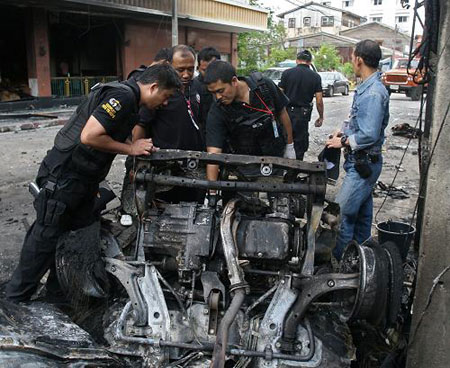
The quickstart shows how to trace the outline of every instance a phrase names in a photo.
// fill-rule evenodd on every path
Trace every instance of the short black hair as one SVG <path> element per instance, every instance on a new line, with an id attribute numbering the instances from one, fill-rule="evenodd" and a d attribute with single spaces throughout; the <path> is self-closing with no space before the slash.
<path id="1" fill-rule="evenodd" d="M 181 44 L 174 46 L 171 51 L 171 56 L 170 54 L 169 62 L 172 62 L 173 58 L 173 57 L 177 52 L 181 52 L 181 56 L 184 57 L 188 56 L 188 55 L 190 52 L 193 56 L 195 61 L 196 55 L 196 54 L 193 48 L 189 46 Z"/>
<path id="2" fill-rule="evenodd" d="M 305 49 L 305 50 L 300 51 L 297 55 L 297 59 L 300 60 L 306 61 L 308 62 L 312 61 L 312 55 L 310 51 Z"/>
<path id="3" fill-rule="evenodd" d="M 208 62 L 215 58 L 216 60 L 220 60 L 221 56 L 219 52 L 213 47 L 207 46 L 209 47 L 205 47 L 199 52 L 197 58 L 199 64 L 201 62 L 199 61 L 204 61 Z"/>
<path id="4" fill-rule="evenodd" d="M 146 65 L 142 64 L 140 66 L 132 71 L 128 74 L 127 79 L 133 78 L 136 79 L 144 72 L 147 67 Z"/>
<path id="5" fill-rule="evenodd" d="M 378 68 L 379 62 L 382 56 L 381 48 L 374 40 L 367 39 L 357 43 L 354 50 L 354 55 L 357 57 L 361 57 L 367 66 L 373 68 Z"/>
<path id="6" fill-rule="evenodd" d="M 169 61 L 169 60 L 171 57 L 171 48 L 161 48 L 156 54 L 153 61 L 155 62 L 164 61 Z"/>
<path id="7" fill-rule="evenodd" d="M 219 60 L 215 60 L 209 64 L 205 72 L 204 83 L 209 84 L 214 83 L 220 80 L 224 83 L 231 83 L 233 77 L 237 77 L 236 70 L 231 63 L 225 61 Z"/>
<path id="8" fill-rule="evenodd" d="M 137 81 L 144 85 L 156 82 L 161 89 L 177 89 L 181 88 L 182 84 L 175 69 L 171 65 L 167 64 L 157 64 L 148 67 L 137 79 Z"/>

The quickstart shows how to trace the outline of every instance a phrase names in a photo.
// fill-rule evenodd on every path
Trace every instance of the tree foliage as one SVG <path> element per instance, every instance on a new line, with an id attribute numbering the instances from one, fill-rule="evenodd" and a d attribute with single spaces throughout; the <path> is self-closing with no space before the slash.
<path id="1" fill-rule="evenodd" d="M 355 77 L 355 76 L 352 63 L 348 62 L 347 62 L 343 64 L 341 69 L 339 70 L 349 79 L 354 79 Z"/>
<path id="2" fill-rule="evenodd" d="M 268 21 L 268 30 L 264 32 L 262 31 L 252 31 L 239 34 L 238 39 L 238 68 L 239 74 L 246 75 L 253 71 L 262 70 L 275 65 L 279 62 L 287 59 L 291 59 L 295 58 L 296 49 L 292 48 L 284 48 L 284 42 L 286 35 L 286 30 L 283 23 L 276 23 L 271 12 Z M 260 5 L 253 1 L 251 5 Z"/>
<path id="3" fill-rule="evenodd" d="M 322 44 L 318 50 L 313 50 L 311 51 L 314 57 L 314 63 L 318 71 L 324 71 L 335 70 L 339 71 L 345 75 L 349 79 L 354 79 L 354 73 L 352 63 L 348 62 L 342 64 L 342 59 L 337 50 L 334 46 L 326 44 Z"/>
<path id="4" fill-rule="evenodd" d="M 311 51 L 314 57 L 314 63 L 318 71 L 322 71 L 339 70 L 342 66 L 342 61 L 340 56 L 337 50 L 334 46 L 326 44 L 322 44 L 318 50 L 313 50 Z"/>

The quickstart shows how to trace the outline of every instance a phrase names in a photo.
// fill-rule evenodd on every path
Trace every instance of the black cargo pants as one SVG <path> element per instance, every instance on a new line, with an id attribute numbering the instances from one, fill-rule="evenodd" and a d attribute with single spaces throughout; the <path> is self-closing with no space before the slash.
<path id="1" fill-rule="evenodd" d="M 299 160 L 303 160 L 304 154 L 308 150 L 309 144 L 309 121 L 310 123 L 312 108 L 296 107 L 292 106 L 287 108 L 288 114 L 291 120 L 293 131 L 294 148 L 296 153 L 296 158 Z"/>
<path id="2" fill-rule="evenodd" d="M 64 157 L 53 148 L 47 155 L 40 167 L 36 181 L 41 190 L 34 203 L 36 214 L 36 220 L 27 232 L 23 245 L 18 265 L 6 289 L 6 294 L 9 299 L 17 301 L 28 301 L 36 290 L 43 275 L 50 269 L 51 272 L 46 285 L 49 293 L 59 294 L 60 290 L 55 271 L 55 252 L 59 236 L 64 232 L 81 228 L 90 225 L 95 219 L 92 209 L 98 189 L 98 182 L 86 180 L 67 169 L 68 164 L 62 164 Z"/>

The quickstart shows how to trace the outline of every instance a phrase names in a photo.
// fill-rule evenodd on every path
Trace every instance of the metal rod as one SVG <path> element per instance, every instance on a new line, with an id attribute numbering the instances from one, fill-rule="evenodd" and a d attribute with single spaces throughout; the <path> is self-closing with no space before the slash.
<path id="1" fill-rule="evenodd" d="M 178 45 L 178 15 L 177 0 L 172 0 L 172 46 L 174 46 Z"/>
<path id="2" fill-rule="evenodd" d="M 268 297 L 273 293 L 275 292 L 279 285 L 278 283 L 271 288 L 259 298 L 251 305 L 249 306 L 245 312 L 245 315 L 248 315 L 251 310 L 252 310 Z"/>
<path id="3" fill-rule="evenodd" d="M 130 310 L 131 306 L 131 300 L 125 306 L 119 318 L 116 330 L 116 339 L 134 343 L 164 347 L 174 347 L 184 349 L 194 350 L 213 351 L 214 347 L 214 344 L 205 342 L 200 345 L 198 344 L 176 342 L 161 340 L 156 340 L 152 338 L 132 337 L 124 335 L 124 324 L 126 316 Z M 313 336 L 311 327 L 306 319 L 305 322 L 310 340 L 310 352 L 305 356 L 292 355 L 279 353 L 272 353 L 272 359 L 277 359 L 295 361 L 308 361 L 314 356 L 315 350 L 315 342 Z M 227 352 L 232 355 L 262 358 L 266 358 L 266 353 L 250 350 L 231 348 L 227 348 Z"/>
<path id="4" fill-rule="evenodd" d="M 324 195 L 326 190 L 326 185 L 322 184 L 312 185 L 305 183 L 283 183 L 253 182 L 227 181 L 212 181 L 174 176 L 139 172 L 136 175 L 136 182 L 151 182 L 158 185 L 163 185 L 208 189 L 235 191 L 253 192 L 257 191 L 279 193 L 292 193 L 305 194 Z"/>

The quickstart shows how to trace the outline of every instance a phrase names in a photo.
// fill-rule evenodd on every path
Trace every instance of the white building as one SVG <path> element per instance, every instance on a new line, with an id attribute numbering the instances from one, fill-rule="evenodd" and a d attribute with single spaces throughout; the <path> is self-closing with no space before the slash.
<path id="1" fill-rule="evenodd" d="M 397 29 L 401 32 L 411 34 L 414 14 L 414 8 L 415 0 L 403 0 L 403 5 L 410 5 L 409 8 L 402 6 L 402 0 L 320 0 L 319 2 L 322 4 L 339 8 L 359 14 L 367 18 L 367 22 L 376 22 L 383 23 Z M 416 20 L 416 29 L 415 34 L 422 34 L 422 29 L 419 22 Z M 419 10 L 420 15 L 424 20 L 424 9 L 422 6 Z"/>
<path id="2" fill-rule="evenodd" d="M 324 32 L 337 35 L 342 31 L 359 25 L 367 20 L 365 18 L 348 10 L 325 5 L 311 1 L 304 4 L 279 14 L 278 17 L 282 18 L 286 29 L 288 38 Z"/>

